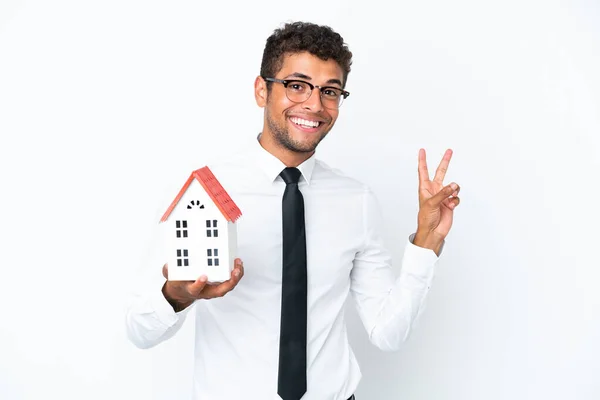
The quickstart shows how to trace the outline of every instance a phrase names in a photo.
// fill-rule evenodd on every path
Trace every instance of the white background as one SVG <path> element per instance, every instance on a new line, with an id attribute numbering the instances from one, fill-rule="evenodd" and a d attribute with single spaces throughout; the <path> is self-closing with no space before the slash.
<path id="1" fill-rule="evenodd" d="M 357 399 L 463 400 L 490 399 L 600 399 L 600 305 L 598 247 L 599 241 L 600 95 L 600 4 L 595 0 L 559 3 L 552 1 L 386 1 L 220 2 L 107 0 L 103 1 L 1 1 L 0 8 L 0 161 L 1 258 L 0 399 L 189 399 L 192 346 L 191 318 L 177 337 L 152 350 L 138 350 L 125 339 L 123 307 L 125 296 L 145 252 L 160 198 L 183 183 L 172 178 L 205 164 L 261 131 L 262 110 L 255 105 L 252 90 L 267 36 L 284 21 L 299 19 L 328 24 L 342 34 L 355 56 L 347 88 L 352 94 L 344 105 L 336 127 L 318 149 L 322 159 L 373 186 L 386 215 L 386 237 L 398 267 L 405 239 L 415 228 L 417 207 L 417 149 L 426 148 L 432 173 L 446 148 L 456 151 L 446 180 L 462 185 L 460 206 L 422 320 L 402 351 L 384 354 L 369 344 L 356 314 L 351 314 L 350 336 L 364 373 Z"/>

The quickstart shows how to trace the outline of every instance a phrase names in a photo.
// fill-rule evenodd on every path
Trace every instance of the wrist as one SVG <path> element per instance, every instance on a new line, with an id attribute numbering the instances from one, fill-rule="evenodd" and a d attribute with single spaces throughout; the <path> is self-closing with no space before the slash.
<path id="1" fill-rule="evenodd" d="M 179 312 L 183 310 L 192 304 L 194 300 L 192 299 L 188 299 L 182 298 L 173 293 L 172 287 L 167 280 L 163 286 L 162 291 L 163 295 L 167 301 L 173 308 L 175 312 Z"/>
<path id="2" fill-rule="evenodd" d="M 416 246 L 432 250 L 439 256 L 444 239 L 438 235 L 432 232 L 425 232 L 417 230 L 417 231 L 414 237 L 413 244 Z"/>

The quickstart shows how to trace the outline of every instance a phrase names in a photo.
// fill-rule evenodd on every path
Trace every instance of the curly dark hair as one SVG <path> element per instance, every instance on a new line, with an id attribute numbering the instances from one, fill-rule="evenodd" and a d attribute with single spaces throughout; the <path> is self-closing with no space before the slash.
<path id="1" fill-rule="evenodd" d="M 325 61 L 332 58 L 339 64 L 343 71 L 343 86 L 345 87 L 352 62 L 352 54 L 345 43 L 341 35 L 334 31 L 328 26 L 323 26 L 301 21 L 285 24 L 282 28 L 276 29 L 271 36 L 267 39 L 263 54 L 260 73 L 264 77 L 273 77 L 283 67 L 283 55 L 291 53 L 297 53 L 305 51 Z"/>

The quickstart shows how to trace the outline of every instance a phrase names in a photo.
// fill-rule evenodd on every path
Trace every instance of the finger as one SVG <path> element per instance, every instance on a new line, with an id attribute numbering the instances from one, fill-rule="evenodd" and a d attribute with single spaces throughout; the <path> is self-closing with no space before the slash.
<path id="1" fill-rule="evenodd" d="M 460 204 L 460 199 L 459 197 L 455 197 L 450 200 L 449 208 L 454 209 Z"/>
<path id="2" fill-rule="evenodd" d="M 206 275 L 202 275 L 195 281 L 187 287 L 187 289 L 191 297 L 197 298 L 202 293 L 206 286 L 208 280 Z"/>
<path id="3" fill-rule="evenodd" d="M 243 264 L 240 259 L 236 259 L 234 263 L 234 268 L 231 272 L 231 276 L 230 279 L 217 285 L 213 286 L 209 286 L 204 289 L 203 293 L 203 297 L 209 298 L 222 297 L 235 288 L 235 287 L 239 282 L 243 275 Z"/>
<path id="4" fill-rule="evenodd" d="M 419 181 L 419 185 L 420 187 L 422 183 L 427 182 L 430 180 L 426 161 L 426 154 L 425 149 L 420 149 L 419 151 L 418 162 L 418 171 Z"/>
<path id="5" fill-rule="evenodd" d="M 202 293 L 202 297 L 209 299 L 213 298 L 222 297 L 226 295 L 230 291 L 234 288 L 238 281 L 232 278 L 228 280 L 221 283 L 217 285 L 212 285 L 206 286 Z"/>
<path id="6" fill-rule="evenodd" d="M 445 207 L 451 210 L 453 210 L 460 202 L 460 198 L 458 197 L 451 197 L 443 200 L 442 203 Z"/>
<path id="7" fill-rule="evenodd" d="M 443 185 L 443 181 L 447 171 L 453 152 L 451 149 L 447 149 L 436 171 L 435 178 L 434 176 L 434 181 L 440 184 L 441 185 Z"/>
<path id="8" fill-rule="evenodd" d="M 458 187 L 458 189 L 453 192 L 452 195 L 453 197 L 457 197 L 460 191 L 460 187 Z"/>
<path id="9" fill-rule="evenodd" d="M 231 275 L 231 279 L 237 280 L 239 282 L 244 273 L 243 264 L 242 260 L 238 258 L 237 257 L 234 261 L 234 268 Z"/>
<path id="10" fill-rule="evenodd" d="M 223 295 L 233 289 L 240 281 L 244 274 L 243 263 L 238 257 L 234 262 L 234 269 L 232 270 L 230 279 L 222 284 L 227 284 L 218 290 L 222 290 L 226 291 L 220 295 Z"/>
<path id="11" fill-rule="evenodd" d="M 168 264 L 164 264 L 162 268 L 162 274 L 164 278 L 168 280 Z"/>
<path id="12" fill-rule="evenodd" d="M 436 195 L 431 197 L 428 201 L 431 206 L 435 207 L 439 207 L 440 204 L 454 193 L 459 193 L 460 189 L 459 185 L 454 182 L 440 190 Z"/>
<path id="13" fill-rule="evenodd" d="M 244 263 L 241 259 L 237 258 L 236 257 L 235 262 L 234 275 L 236 276 L 238 281 L 244 276 Z M 235 271 L 236 267 L 239 272 L 237 273 L 235 273 Z"/>

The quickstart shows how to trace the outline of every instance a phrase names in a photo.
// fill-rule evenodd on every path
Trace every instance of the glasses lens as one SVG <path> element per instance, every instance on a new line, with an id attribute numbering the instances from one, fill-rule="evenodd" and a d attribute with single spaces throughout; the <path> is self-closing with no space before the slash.
<path id="1" fill-rule="evenodd" d="M 337 88 L 326 87 L 321 90 L 321 99 L 324 107 L 331 109 L 336 109 L 340 107 L 343 101 L 343 91 Z"/>
<path id="2" fill-rule="evenodd" d="M 300 81 L 291 81 L 287 84 L 286 93 L 290 101 L 297 102 L 303 102 L 307 100 L 310 96 L 311 90 L 310 86 L 306 82 Z"/>

